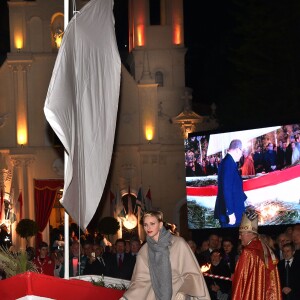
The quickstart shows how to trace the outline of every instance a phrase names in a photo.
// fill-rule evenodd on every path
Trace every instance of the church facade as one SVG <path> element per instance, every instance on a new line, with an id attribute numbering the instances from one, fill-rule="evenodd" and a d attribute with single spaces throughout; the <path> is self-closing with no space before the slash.
<path id="1" fill-rule="evenodd" d="M 128 56 L 126 67 L 122 64 L 120 97 L 114 149 L 107 185 L 101 201 L 101 216 L 111 215 L 110 192 L 119 193 L 122 198 L 129 191 L 135 197 L 142 186 L 144 195 L 151 189 L 152 206 L 163 211 L 167 221 L 177 224 L 181 228 L 185 227 L 180 220 L 180 211 L 185 203 L 184 137 L 192 130 L 209 130 L 217 127 L 217 122 L 207 117 L 198 116 L 198 121 L 189 119 L 191 111 L 190 104 L 192 91 L 185 86 L 185 57 L 183 7 L 183 0 L 160 0 L 158 24 L 151 24 L 151 16 L 153 12 L 148 0 L 128 0 L 129 32 Z M 46 121 L 43 110 L 46 95 L 64 26 L 64 14 L 63 1 L 47 1 L 41 0 L 31 1 L 13 0 L 8 2 L 9 8 L 10 36 L 10 52 L 0 69 L 0 157 L 2 204 L 1 222 L 8 222 L 12 229 L 14 245 L 19 246 L 23 243 L 14 233 L 15 226 L 21 217 L 36 220 L 35 181 L 62 180 L 64 175 L 63 151 Z M 54 213 L 50 215 L 50 223 L 58 226 L 62 221 L 62 217 Z M 47 241 L 49 237 L 49 225 L 43 231 L 43 239 Z M 88 1 L 77 1 L 78 8 L 84 6 Z"/>

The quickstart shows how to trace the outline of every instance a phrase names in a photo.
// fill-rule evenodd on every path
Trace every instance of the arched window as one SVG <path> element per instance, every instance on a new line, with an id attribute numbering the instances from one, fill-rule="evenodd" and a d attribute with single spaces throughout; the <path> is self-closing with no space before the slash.
<path id="1" fill-rule="evenodd" d="M 161 25 L 160 14 L 160 0 L 151 0 L 149 1 L 150 17 L 150 25 Z"/>
<path id="2" fill-rule="evenodd" d="M 161 71 L 157 71 L 155 74 L 155 84 L 156 82 L 159 86 L 163 86 L 163 73 Z"/>
<path id="3" fill-rule="evenodd" d="M 30 34 L 30 50 L 33 52 L 43 52 L 43 26 L 41 18 L 37 17 L 32 17 L 29 22 Z"/>
<path id="4" fill-rule="evenodd" d="M 56 13 L 52 16 L 51 21 L 51 28 L 52 48 L 54 49 L 58 49 L 62 40 L 64 29 L 64 15 L 61 13 Z"/>

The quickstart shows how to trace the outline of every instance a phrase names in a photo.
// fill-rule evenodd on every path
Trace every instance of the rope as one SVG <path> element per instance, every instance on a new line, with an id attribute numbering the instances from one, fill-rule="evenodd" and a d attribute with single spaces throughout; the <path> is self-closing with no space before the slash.
<path id="1" fill-rule="evenodd" d="M 228 277 L 217 275 L 207 273 L 203 273 L 203 276 L 211 277 L 213 278 L 225 280 L 231 281 L 233 280 L 229 277 Z"/>

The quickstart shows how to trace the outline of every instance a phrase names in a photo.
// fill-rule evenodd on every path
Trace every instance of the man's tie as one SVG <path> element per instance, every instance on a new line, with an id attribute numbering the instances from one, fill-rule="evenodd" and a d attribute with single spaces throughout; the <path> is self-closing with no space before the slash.
<path id="1" fill-rule="evenodd" d="M 288 287 L 289 287 L 289 279 L 290 273 L 289 275 L 290 271 L 290 261 L 286 261 L 285 272 L 285 286 Z"/>
<path id="2" fill-rule="evenodd" d="M 118 268 L 121 269 L 122 267 L 123 262 L 122 257 L 122 255 L 119 255 L 118 264 Z"/>

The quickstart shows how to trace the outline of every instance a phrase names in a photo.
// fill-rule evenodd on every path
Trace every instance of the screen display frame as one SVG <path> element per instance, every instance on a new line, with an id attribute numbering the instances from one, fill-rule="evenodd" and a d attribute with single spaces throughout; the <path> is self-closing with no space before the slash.
<path id="1" fill-rule="evenodd" d="M 189 229 L 211 229 L 220 228 L 220 223 L 213 215 L 216 196 L 218 191 L 217 181 L 217 171 L 209 175 L 204 174 L 199 166 L 204 160 L 207 164 L 211 156 L 215 157 L 216 164 L 219 165 L 221 161 L 225 156 L 228 150 L 229 144 L 232 139 L 240 139 L 243 144 L 243 150 L 248 149 L 252 157 L 259 144 L 266 154 L 268 144 L 272 143 L 278 152 L 282 142 L 286 142 L 288 147 L 300 136 L 300 123 L 292 122 L 287 125 L 263 126 L 255 128 L 234 130 L 220 130 L 197 132 L 189 134 L 188 138 L 184 140 L 185 152 L 186 184 L 188 215 L 188 225 Z M 259 226 L 269 226 L 276 225 L 286 226 L 300 223 L 300 187 L 300 164 L 297 162 L 292 165 L 278 166 L 273 170 L 267 172 L 263 169 L 260 173 L 255 171 L 255 175 L 243 175 L 243 182 L 244 190 L 248 198 L 245 204 L 255 208 L 259 214 Z"/>

